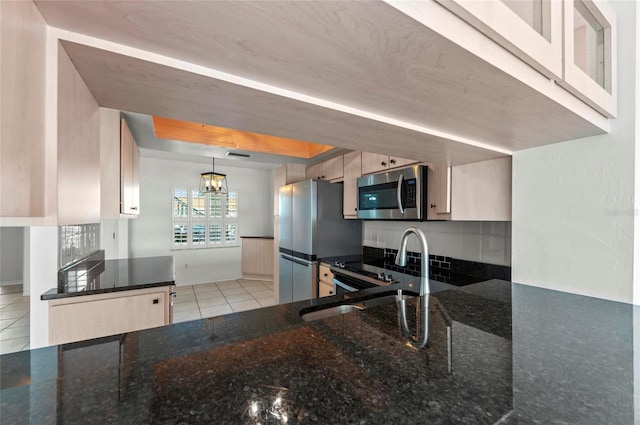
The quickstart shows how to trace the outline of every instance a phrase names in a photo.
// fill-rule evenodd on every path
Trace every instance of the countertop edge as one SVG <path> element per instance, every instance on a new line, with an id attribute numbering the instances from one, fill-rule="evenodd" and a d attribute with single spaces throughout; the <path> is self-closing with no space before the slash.
<path id="1" fill-rule="evenodd" d="M 150 283 L 146 283 L 134 285 L 119 287 L 103 288 L 95 290 L 91 290 L 67 293 L 59 293 L 57 288 L 53 288 L 41 295 L 40 299 L 46 301 L 55 299 L 59 299 L 82 296 L 103 294 L 108 293 L 129 291 L 133 290 L 175 285 L 175 279 L 170 281 L 167 281 Z"/>

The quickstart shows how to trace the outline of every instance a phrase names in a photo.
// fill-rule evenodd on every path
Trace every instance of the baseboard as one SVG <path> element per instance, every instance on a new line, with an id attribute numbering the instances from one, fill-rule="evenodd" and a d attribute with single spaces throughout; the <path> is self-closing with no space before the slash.
<path id="1" fill-rule="evenodd" d="M 18 281 L 0 281 L 0 286 L 21 285 L 23 285 L 23 281 L 21 280 Z"/>

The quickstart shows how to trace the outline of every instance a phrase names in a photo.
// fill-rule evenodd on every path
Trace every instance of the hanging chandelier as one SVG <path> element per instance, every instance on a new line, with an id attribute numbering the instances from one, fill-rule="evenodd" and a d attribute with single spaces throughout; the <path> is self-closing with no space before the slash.
<path id="1" fill-rule="evenodd" d="M 227 180 L 225 174 L 215 173 L 215 157 L 212 157 L 212 171 L 210 172 L 201 173 L 200 185 L 199 190 L 200 193 L 228 193 Z"/>

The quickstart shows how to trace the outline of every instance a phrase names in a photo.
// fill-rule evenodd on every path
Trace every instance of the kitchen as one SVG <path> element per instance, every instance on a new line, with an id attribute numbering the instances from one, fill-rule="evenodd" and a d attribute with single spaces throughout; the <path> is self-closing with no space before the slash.
<path id="1" fill-rule="evenodd" d="M 621 33 L 628 36 L 618 38 L 620 53 L 618 71 L 619 83 L 618 118 L 610 120 L 609 134 L 596 136 L 587 139 L 515 151 L 513 155 L 513 171 L 512 280 L 530 285 L 627 303 L 634 302 L 637 274 L 633 274 L 634 266 L 633 245 L 638 239 L 633 200 L 637 198 L 638 184 L 634 184 L 634 170 L 637 166 L 634 152 L 636 137 L 634 132 L 636 100 L 630 87 L 636 84 L 634 37 L 627 34 L 633 34 L 637 25 L 636 10 L 631 4 L 614 2 L 615 7 L 626 11 L 617 13 Z M 57 238 L 47 234 L 47 221 L 34 219 L 30 231 L 33 243 L 30 249 L 37 254 L 36 258 L 48 258 L 47 250 L 57 247 Z M 353 141 L 361 138 L 384 145 L 376 133 L 382 128 L 373 126 L 371 132 L 356 137 L 347 135 L 341 146 L 357 150 L 367 150 Z M 413 151 L 402 144 L 402 134 L 394 134 L 390 140 L 400 141 L 393 148 L 400 157 L 413 157 Z M 384 238 L 386 233 L 400 235 L 401 225 L 388 228 L 383 226 L 370 232 L 371 239 Z M 95 44 L 95 40 L 73 33 L 65 36 L 74 40 Z M 41 262 L 31 275 L 32 281 L 42 281 L 50 278 L 37 276 L 43 266 Z M 317 129 L 324 126 L 308 117 L 310 126 Z M 424 156 L 441 158 L 442 153 L 429 151 Z M 459 228 L 453 231 L 456 239 L 463 240 Z M 11 220 L 3 220 L 3 226 L 11 226 Z M 38 245 L 40 235 L 47 244 Z M 49 289 L 51 285 L 45 284 L 40 293 Z M 119 48 L 131 53 L 134 49 Z M 51 267 L 56 271 L 55 258 Z M 574 136 L 563 140 L 580 139 Z"/>

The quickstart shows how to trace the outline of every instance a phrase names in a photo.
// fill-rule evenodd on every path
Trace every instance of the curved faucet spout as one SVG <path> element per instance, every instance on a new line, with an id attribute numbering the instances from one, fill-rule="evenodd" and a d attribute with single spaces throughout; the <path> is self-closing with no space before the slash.
<path id="1" fill-rule="evenodd" d="M 412 346 L 419 348 L 426 346 L 428 339 L 428 305 L 430 289 L 429 280 L 429 275 L 428 246 L 426 238 L 423 232 L 415 227 L 410 227 L 403 232 L 399 249 L 395 261 L 396 265 L 401 266 L 406 266 L 406 255 L 408 238 L 411 234 L 415 234 L 419 242 L 422 255 L 421 259 L 420 296 L 416 311 L 416 315 L 417 327 L 415 336 L 411 334 L 407 321 L 406 306 L 406 302 L 402 297 L 401 289 L 398 293 L 399 321 L 402 330 Z"/>
<path id="2" fill-rule="evenodd" d="M 423 232 L 415 227 L 409 227 L 403 232 L 399 249 L 395 260 L 395 264 L 402 267 L 406 266 L 406 259 L 408 238 L 411 234 L 415 234 L 420 244 L 420 248 L 422 253 L 421 261 L 420 296 L 431 293 L 428 279 L 429 275 L 428 246 L 426 238 Z"/>

